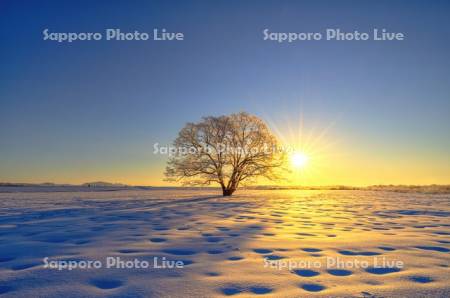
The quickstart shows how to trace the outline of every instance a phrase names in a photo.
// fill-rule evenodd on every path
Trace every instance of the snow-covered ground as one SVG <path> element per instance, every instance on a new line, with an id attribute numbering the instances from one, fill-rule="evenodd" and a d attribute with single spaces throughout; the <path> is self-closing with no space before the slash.
<path id="1" fill-rule="evenodd" d="M 211 190 L 167 190 L 129 190 L 94 192 L 26 192 L 0 193 L 0 297 L 9 297 L 240 297 L 256 296 L 267 297 L 450 297 L 450 195 L 405 194 L 388 192 L 350 191 L 251 190 L 238 192 L 232 198 L 222 198 Z M 182 261 L 183 268 L 153 268 L 161 265 L 172 266 L 176 264 L 169 261 Z M 118 266 L 134 265 L 134 268 L 117 268 L 117 261 L 132 261 Z M 89 262 L 97 261 L 98 268 L 82 269 Z M 61 267 L 69 264 L 75 267 L 70 270 Z M 46 263 L 58 268 L 45 268 Z"/>

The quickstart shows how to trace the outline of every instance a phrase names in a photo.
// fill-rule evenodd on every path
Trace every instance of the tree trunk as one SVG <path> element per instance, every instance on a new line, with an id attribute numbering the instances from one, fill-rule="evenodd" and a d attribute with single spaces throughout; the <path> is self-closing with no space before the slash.
<path id="1" fill-rule="evenodd" d="M 229 189 L 225 188 L 224 190 L 223 188 L 223 196 L 231 196 L 235 190 L 233 189 Z"/>

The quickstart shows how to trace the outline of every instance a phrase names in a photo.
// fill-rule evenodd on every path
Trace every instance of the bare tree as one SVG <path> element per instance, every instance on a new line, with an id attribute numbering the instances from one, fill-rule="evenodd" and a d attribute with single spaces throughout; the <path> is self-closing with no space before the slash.
<path id="1" fill-rule="evenodd" d="M 278 171 L 284 163 L 284 154 L 279 149 L 277 139 L 273 136 L 264 122 L 255 116 L 242 112 L 240 113 L 217 117 L 204 117 L 200 123 L 188 123 L 180 132 L 174 143 L 176 154 L 172 155 L 169 159 L 165 174 L 168 181 L 176 181 L 188 185 L 208 185 L 215 183 L 220 184 L 224 196 L 231 196 L 242 183 L 252 181 L 259 177 L 264 177 L 272 180 L 278 178 Z"/>

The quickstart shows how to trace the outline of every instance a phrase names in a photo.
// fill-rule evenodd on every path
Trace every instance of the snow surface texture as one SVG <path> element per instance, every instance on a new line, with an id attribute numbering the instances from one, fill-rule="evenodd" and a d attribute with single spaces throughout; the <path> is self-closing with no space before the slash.
<path id="1" fill-rule="evenodd" d="M 354 191 L 309 191 L 287 190 L 240 191 L 230 198 L 222 198 L 210 190 L 122 190 L 118 191 L 92 192 L 0 193 L 0 297 L 251 297 L 450 297 L 450 200 L 449 195 L 406 194 L 386 192 Z M 184 261 L 185 267 L 177 269 L 119 269 L 113 268 L 60 270 L 44 268 L 44 257 L 54 260 L 78 261 L 85 260 L 101 260 L 104 264 L 107 257 L 119 257 L 125 260 L 137 259 L 151 261 L 156 257 Z M 369 262 L 369 268 L 325 266 L 326 259 Z M 288 261 L 301 267 L 281 270 L 265 266 L 265 258 L 275 264 Z M 391 262 L 402 261 L 404 266 L 372 266 L 375 259 L 380 263 L 384 260 Z M 321 263 L 321 267 L 305 265 Z"/>

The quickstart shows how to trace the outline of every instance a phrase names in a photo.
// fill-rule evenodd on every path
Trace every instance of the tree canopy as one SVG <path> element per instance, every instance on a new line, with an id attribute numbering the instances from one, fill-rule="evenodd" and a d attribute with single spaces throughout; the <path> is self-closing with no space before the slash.
<path id="1" fill-rule="evenodd" d="M 280 149 L 277 139 L 270 131 L 266 124 L 259 118 L 244 112 L 216 117 L 211 116 L 202 118 L 199 123 L 187 123 L 173 143 L 177 150 L 169 159 L 165 174 L 166 180 L 180 182 L 184 185 L 209 185 L 215 183 L 220 184 L 224 196 L 231 196 L 241 184 L 245 182 L 253 181 L 258 177 L 264 177 L 272 180 L 278 178 L 277 171 L 284 164 L 284 155 Z"/>

